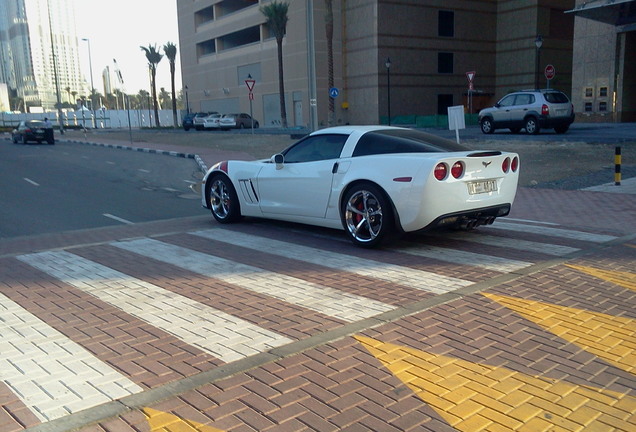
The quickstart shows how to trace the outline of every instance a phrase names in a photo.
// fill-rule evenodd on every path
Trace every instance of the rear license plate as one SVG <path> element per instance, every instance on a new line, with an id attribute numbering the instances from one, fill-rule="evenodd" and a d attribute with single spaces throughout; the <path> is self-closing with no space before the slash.
<path id="1" fill-rule="evenodd" d="M 493 192 L 493 191 L 497 191 L 497 184 L 496 180 L 484 180 L 486 181 L 468 182 L 468 190 L 470 195 Z"/>
<path id="2" fill-rule="evenodd" d="M 36 132 L 38 134 L 43 134 L 44 132 L 44 130 L 42 129 L 36 129 L 35 133 Z"/>

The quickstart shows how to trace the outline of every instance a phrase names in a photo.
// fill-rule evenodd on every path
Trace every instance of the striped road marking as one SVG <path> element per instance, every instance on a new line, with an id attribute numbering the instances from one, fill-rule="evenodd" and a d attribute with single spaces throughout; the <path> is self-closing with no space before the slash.
<path id="1" fill-rule="evenodd" d="M 393 250 L 404 253 L 462 265 L 468 265 L 504 273 L 512 272 L 532 265 L 532 263 L 504 258 L 480 254 L 458 250 L 448 248 L 429 246 L 412 246 Z"/>
<path id="2" fill-rule="evenodd" d="M 212 229 L 190 233 L 198 236 L 257 250 L 265 250 L 269 253 L 334 269 L 342 269 L 362 276 L 369 277 L 437 294 L 453 291 L 459 288 L 473 284 L 473 282 L 401 266 L 365 259 L 343 254 L 321 250 L 294 244 L 237 232 L 231 232 L 221 229 Z"/>
<path id="3" fill-rule="evenodd" d="M 246 289 L 315 311 L 348 322 L 352 322 L 363 319 L 394 309 L 393 306 L 305 281 L 301 279 L 279 274 L 177 246 L 150 239 L 142 239 L 113 243 L 111 245 L 142 255 L 175 265 L 196 273 L 228 282 Z"/>
<path id="4" fill-rule="evenodd" d="M 523 232 L 570 239 L 579 240 L 597 243 L 602 243 L 614 240 L 618 237 L 608 235 L 588 233 L 584 232 L 560 229 L 558 228 L 545 227 L 502 222 L 496 222 L 492 225 L 488 225 L 488 229 L 494 229 L 507 230 L 519 232 Z"/>
<path id="5" fill-rule="evenodd" d="M 5 296 L 0 293 L 0 320 L 2 327 L 0 334 L 0 378 L 42 422 L 48 421 L 132 394 L 142 392 L 142 388 L 119 373 L 74 342 Z"/>
<path id="6" fill-rule="evenodd" d="M 254 325 L 248 322 L 185 297 L 70 253 L 61 251 L 18 256 L 18 259 L 40 270 L 164 331 L 226 362 L 238 360 L 274 347 L 290 343 L 290 339 Z"/>
<path id="7" fill-rule="evenodd" d="M 449 238 L 455 240 L 472 242 L 491 246 L 507 248 L 516 250 L 537 252 L 554 256 L 562 256 L 579 251 L 580 249 L 567 246 L 529 241 L 519 239 L 486 235 L 481 232 L 466 232 L 459 234 L 453 234 L 445 233 L 439 238 Z"/>

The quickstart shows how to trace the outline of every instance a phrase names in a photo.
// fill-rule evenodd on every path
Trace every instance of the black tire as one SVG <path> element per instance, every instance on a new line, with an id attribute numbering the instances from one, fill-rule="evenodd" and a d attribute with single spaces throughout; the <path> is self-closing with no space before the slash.
<path id="1" fill-rule="evenodd" d="M 235 189 L 228 177 L 222 174 L 215 174 L 206 182 L 206 199 L 210 209 L 215 219 L 220 223 L 230 223 L 238 221 L 241 217 L 240 210 L 240 206 L 237 194 Z"/>
<path id="2" fill-rule="evenodd" d="M 238 128 L 240 129 L 244 129 L 245 127 L 243 123 L 239 123 L 239 124 Z"/>
<path id="3" fill-rule="evenodd" d="M 254 128 L 259 128 L 259 123 L 256 121 L 254 121 Z"/>
<path id="4" fill-rule="evenodd" d="M 480 126 L 482 133 L 487 134 L 491 134 L 495 131 L 494 124 L 491 118 L 485 117 L 480 122 Z"/>
<path id="5" fill-rule="evenodd" d="M 185 131 L 189 131 L 190 127 L 191 126 L 183 126 L 183 127 Z"/>
<path id="6" fill-rule="evenodd" d="M 383 240 L 394 228 L 393 214 L 391 204 L 384 191 L 376 185 L 364 182 L 356 185 L 348 190 L 341 205 L 341 220 L 344 228 L 351 241 L 357 246 L 367 248 L 372 248 L 380 244 Z"/>
<path id="7" fill-rule="evenodd" d="M 55 140 L 47 140 L 47 142 L 49 145 L 53 145 L 55 144 Z"/>
<path id="8" fill-rule="evenodd" d="M 562 134 L 566 133 L 569 129 L 569 125 L 562 125 L 554 128 L 555 132 L 558 134 Z"/>
<path id="9" fill-rule="evenodd" d="M 525 121 L 525 125 L 524 127 L 527 133 L 533 135 L 537 135 L 540 131 L 540 126 L 536 117 L 528 117 Z"/>

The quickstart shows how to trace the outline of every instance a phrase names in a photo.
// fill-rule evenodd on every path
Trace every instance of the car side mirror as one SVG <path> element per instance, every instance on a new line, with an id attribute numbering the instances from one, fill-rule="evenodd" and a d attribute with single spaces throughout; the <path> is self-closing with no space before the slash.
<path id="1" fill-rule="evenodd" d="M 279 170 L 283 168 L 284 164 L 284 156 L 281 154 L 276 154 L 271 157 L 272 162 L 276 164 L 276 169 Z"/>
<path id="2" fill-rule="evenodd" d="M 497 102 L 494 106 L 497 108 L 500 108 L 502 106 L 498 103 Z"/>

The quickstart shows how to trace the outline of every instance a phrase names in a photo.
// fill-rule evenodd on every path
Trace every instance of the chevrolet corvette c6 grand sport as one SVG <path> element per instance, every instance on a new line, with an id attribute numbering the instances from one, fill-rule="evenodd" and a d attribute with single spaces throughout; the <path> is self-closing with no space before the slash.
<path id="1" fill-rule="evenodd" d="M 495 218 L 508 215 L 516 194 L 519 171 L 519 156 L 515 153 L 496 151 L 472 151 L 450 140 L 412 129 L 382 126 L 341 126 L 317 130 L 269 159 L 253 161 L 230 160 L 217 163 L 204 176 L 201 192 L 203 206 L 209 209 L 219 223 L 237 222 L 242 216 L 266 218 L 344 230 L 354 244 L 363 247 L 375 247 L 390 233 L 405 233 L 440 227 L 458 227 L 468 229 L 494 222 Z"/>

